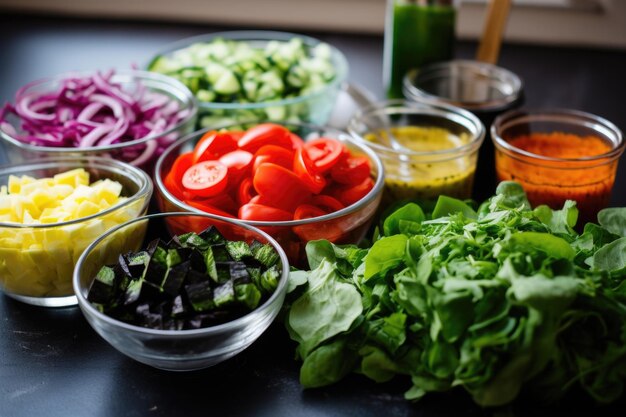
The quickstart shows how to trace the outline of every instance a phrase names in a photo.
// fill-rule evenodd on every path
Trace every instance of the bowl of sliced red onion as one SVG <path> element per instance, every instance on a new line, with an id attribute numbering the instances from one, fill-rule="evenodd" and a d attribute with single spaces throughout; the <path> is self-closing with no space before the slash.
<path id="1" fill-rule="evenodd" d="M 0 111 L 0 144 L 4 149 L 5 156 L 13 163 L 31 159 L 45 157 L 101 155 L 124 161 L 150 172 L 159 155 L 172 143 L 181 137 L 193 131 L 197 116 L 197 104 L 190 90 L 177 80 L 163 75 L 134 70 L 80 73 L 69 73 L 29 83 L 17 91 L 14 103 L 5 105 Z"/>

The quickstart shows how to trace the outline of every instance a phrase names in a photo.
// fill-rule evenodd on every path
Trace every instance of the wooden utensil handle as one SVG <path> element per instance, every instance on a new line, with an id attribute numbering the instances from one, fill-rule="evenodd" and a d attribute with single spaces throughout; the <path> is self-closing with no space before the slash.
<path id="1" fill-rule="evenodd" d="M 511 0 L 490 0 L 487 12 L 487 17 L 477 53 L 476 60 L 493 64 L 497 63 L 503 35 L 511 5 Z"/>

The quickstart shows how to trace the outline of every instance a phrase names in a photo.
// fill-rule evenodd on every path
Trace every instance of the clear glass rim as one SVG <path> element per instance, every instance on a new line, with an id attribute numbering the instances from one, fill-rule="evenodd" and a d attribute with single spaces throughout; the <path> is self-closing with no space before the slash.
<path id="1" fill-rule="evenodd" d="M 40 224 L 31 224 L 0 222 L 0 228 L 21 229 L 44 229 L 62 227 L 81 223 L 101 217 L 131 205 L 145 196 L 148 202 L 153 190 L 152 181 L 147 173 L 140 169 L 121 161 L 103 157 L 89 156 L 87 157 L 62 157 L 51 159 L 43 158 L 15 165 L 0 166 L 0 175 L 11 175 L 21 174 L 26 175 L 30 171 L 44 169 L 53 169 L 68 165 L 68 170 L 79 168 L 93 168 L 100 169 L 109 173 L 115 173 L 124 174 L 134 182 L 139 188 L 134 194 L 121 203 L 112 206 L 107 209 L 89 216 L 63 222 Z"/>
<path id="2" fill-rule="evenodd" d="M 107 231 L 87 247 L 80 256 L 74 269 L 72 280 L 73 287 L 80 309 L 86 309 L 92 315 L 111 326 L 118 327 L 134 332 L 150 336 L 181 337 L 208 336 L 225 332 L 244 326 L 267 311 L 286 290 L 290 267 L 287 257 L 282 248 L 269 234 L 250 225 L 234 219 L 229 219 L 206 213 L 201 214 L 186 212 L 171 212 L 146 215 L 130 220 Z M 163 330 L 151 329 L 137 326 L 117 320 L 95 309 L 83 294 L 79 271 L 90 253 L 103 241 L 115 232 L 141 221 L 149 221 L 153 219 L 171 217 L 192 217 L 201 217 L 226 223 L 245 229 L 261 236 L 274 247 L 279 255 L 282 265 L 281 277 L 278 285 L 274 292 L 264 303 L 245 315 L 229 322 L 205 328 L 182 330 Z"/>
<path id="3" fill-rule="evenodd" d="M 158 191 L 173 205 L 188 212 L 204 214 L 204 212 L 180 201 L 167 190 L 160 176 L 160 172 L 166 158 L 173 152 L 184 144 L 201 137 L 205 133 L 212 130 L 218 130 L 249 123 L 258 124 L 269 122 L 287 126 L 297 126 L 313 130 L 322 130 L 326 132 L 331 132 L 338 137 L 354 146 L 367 156 L 376 167 L 378 174 L 374 186 L 367 195 L 358 201 L 338 211 L 321 216 L 308 219 L 299 220 L 268 222 L 270 221 L 260 221 L 238 220 L 243 223 L 257 227 L 289 227 L 314 224 L 339 218 L 359 210 L 374 200 L 382 191 L 384 184 L 384 167 L 380 158 L 373 150 L 353 140 L 350 135 L 334 128 L 299 122 L 252 121 L 231 123 L 217 127 L 199 130 L 183 137 L 168 147 L 159 158 L 155 166 L 154 176 Z M 214 215 L 222 220 L 228 218 Z"/>
<path id="4" fill-rule="evenodd" d="M 472 113 L 461 108 L 443 104 L 431 104 L 415 102 L 401 99 L 397 99 L 378 102 L 357 111 L 353 116 L 348 124 L 348 132 L 359 143 L 385 153 L 401 156 L 418 157 L 455 157 L 455 155 L 470 153 L 478 149 L 484 140 L 486 131 L 481 121 Z M 454 148 L 428 152 L 419 152 L 408 149 L 400 151 L 365 139 L 358 129 L 358 125 L 362 123 L 364 119 L 381 112 L 386 115 L 395 114 L 405 114 L 424 115 L 436 117 L 452 122 L 465 128 L 471 133 L 472 139 L 464 145 Z"/>
<path id="5" fill-rule="evenodd" d="M 616 125 L 604 118 L 583 111 L 567 109 L 523 109 L 509 111 L 497 117 L 491 127 L 491 135 L 493 143 L 498 149 L 515 158 L 524 157 L 529 158 L 539 165 L 541 162 L 566 163 L 574 164 L 579 163 L 599 162 L 599 166 L 619 157 L 624 151 L 626 143 L 623 139 L 622 132 Z M 614 146 L 610 151 L 603 154 L 593 156 L 576 158 L 564 158 L 545 156 L 526 151 L 512 145 L 501 136 L 506 129 L 519 125 L 533 122 L 557 122 L 566 124 L 583 126 L 595 131 L 601 136 L 609 138 Z"/>
<path id="6" fill-rule="evenodd" d="M 403 78 L 403 90 L 407 98 L 418 101 L 424 101 L 430 103 L 443 103 L 460 107 L 465 109 L 477 111 L 493 111 L 505 108 L 520 99 L 523 89 L 523 82 L 518 75 L 507 69 L 498 66 L 483 62 L 470 60 L 453 60 L 430 64 L 418 69 L 410 70 Z M 460 101 L 432 94 L 416 86 L 417 79 L 421 76 L 435 78 L 443 78 L 441 75 L 437 76 L 438 72 L 449 69 L 454 66 L 468 69 L 470 68 L 483 73 L 489 73 L 488 77 L 491 81 L 498 80 L 505 82 L 512 87 L 513 92 L 500 99 L 495 99 L 484 102 L 480 101 Z"/>
<path id="7" fill-rule="evenodd" d="M 169 54 L 199 42 L 206 42 L 219 37 L 234 40 L 249 41 L 253 40 L 260 41 L 287 41 L 293 38 L 301 38 L 310 48 L 324 42 L 318 39 L 305 35 L 288 32 L 256 30 L 249 31 L 223 31 L 199 35 L 179 40 L 169 44 L 160 49 L 148 62 L 145 66 L 146 70 L 158 57 Z M 346 80 L 349 70 L 349 64 L 344 54 L 337 48 L 330 44 L 325 43 L 330 47 L 333 59 L 337 65 L 337 72 L 335 78 L 321 89 L 309 94 L 287 99 L 257 103 L 218 103 L 197 101 L 200 109 L 207 110 L 250 110 L 301 103 L 327 94 L 336 89 Z"/>
<path id="8" fill-rule="evenodd" d="M 128 77 L 140 81 L 147 80 L 162 84 L 161 90 L 176 96 L 181 107 L 179 111 L 189 110 L 189 115 L 174 126 L 162 132 L 131 141 L 102 146 L 95 146 L 82 148 L 74 147 L 63 147 L 41 146 L 23 142 L 3 130 L 0 124 L 0 138 L 22 149 L 34 152 L 44 152 L 54 154 L 73 153 L 77 152 L 88 153 L 104 152 L 121 149 L 142 144 L 159 138 L 175 132 L 183 126 L 196 118 L 198 111 L 197 101 L 189 89 L 178 80 L 162 74 L 139 70 L 116 70 L 113 77 Z M 50 83 L 56 83 L 65 79 L 75 77 L 86 77 L 95 74 L 95 70 L 68 72 L 30 82 L 23 87 L 25 90 Z"/>

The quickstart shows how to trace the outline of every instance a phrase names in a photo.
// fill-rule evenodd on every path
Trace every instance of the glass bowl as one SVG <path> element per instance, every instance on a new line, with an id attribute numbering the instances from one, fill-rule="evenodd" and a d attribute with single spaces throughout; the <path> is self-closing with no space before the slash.
<path id="1" fill-rule="evenodd" d="M 147 216 L 132 220 L 109 231 L 89 246 L 79 260 L 74 273 L 73 284 L 80 308 L 89 323 L 97 333 L 119 351 L 135 360 L 159 369 L 178 371 L 187 371 L 209 367 L 232 357 L 252 344 L 269 326 L 281 309 L 286 294 L 289 266 L 285 253 L 274 239 L 262 231 L 243 223 L 206 214 L 180 213 L 161 213 Z M 145 235 L 159 230 L 163 236 L 166 227 L 170 233 L 167 237 L 184 232 L 200 232 L 209 225 L 214 225 L 226 238 L 250 241 L 254 239 L 262 243 L 270 243 L 280 256 L 282 271 L 278 285 L 271 297 L 251 312 L 239 318 L 226 323 L 204 328 L 188 330 L 156 330 L 133 325 L 111 318 L 92 306 L 86 297 L 90 286 L 98 270 L 104 265 L 116 263 L 119 255 L 131 251 L 137 251 L 142 245 Z"/>
<path id="2" fill-rule="evenodd" d="M 491 129 L 492 139 L 496 149 L 495 164 L 498 181 L 513 180 L 522 184 L 532 205 L 546 204 L 554 209 L 560 209 L 566 200 L 576 200 L 579 211 L 579 219 L 583 222 L 595 221 L 597 212 L 609 204 L 619 159 L 626 146 L 621 132 L 614 124 L 603 118 L 580 111 L 555 109 L 557 110 L 523 110 L 508 112 L 497 118 Z"/>
<path id="3" fill-rule="evenodd" d="M 524 101 L 522 80 L 514 73 L 504 68 L 482 62 L 470 60 L 451 60 L 427 65 L 409 72 L 403 79 L 403 92 L 407 99 L 425 104 L 448 105 L 462 108 L 471 112 L 478 117 L 486 128 L 486 139 L 480 148 L 475 177 L 480 179 L 474 188 L 474 197 L 480 202 L 494 194 L 496 184 L 494 165 L 494 147 L 489 137 L 489 128 L 497 116 L 507 111 L 520 107 Z"/>
<path id="4" fill-rule="evenodd" d="M 108 209 L 89 216 L 70 221 L 37 225 L 0 222 L 0 287 L 5 294 L 20 301 L 38 306 L 55 307 L 75 305 L 77 301 L 72 288 L 71 279 L 74 267 L 84 249 L 106 230 L 142 215 L 146 212 L 153 188 L 151 180 L 145 172 L 122 162 L 106 158 L 60 158 L 35 161 L 13 166 L 0 167 L 0 185 L 6 185 L 11 175 L 21 176 L 26 175 L 36 178 L 45 178 L 74 169 L 83 168 L 90 174 L 90 182 L 107 179 L 119 182 L 122 186 L 122 196 L 126 196 L 127 200 Z"/>
<path id="5" fill-rule="evenodd" d="M 455 107 L 440 105 L 429 105 L 402 100 L 391 100 L 373 104 L 357 112 L 350 122 L 348 128 L 349 132 L 358 143 L 370 147 L 379 155 L 385 166 L 385 191 L 384 202 L 390 205 L 402 200 L 422 199 L 429 200 L 435 199 L 440 195 L 446 195 L 462 199 L 470 198 L 472 190 L 478 150 L 484 140 L 485 130 L 481 122 L 472 113 Z"/>
<path id="6" fill-rule="evenodd" d="M 306 141 L 321 137 L 329 137 L 341 141 L 354 154 L 367 156 L 370 163 L 375 184 L 371 191 L 357 202 L 338 211 L 314 218 L 300 220 L 271 222 L 265 221 L 241 221 L 266 231 L 276 239 L 286 253 L 291 264 L 298 267 L 307 266 L 305 249 L 306 243 L 311 240 L 326 239 L 338 244 L 358 243 L 364 236 L 380 203 L 384 180 L 384 170 L 380 158 L 370 148 L 354 142 L 346 133 L 330 128 L 303 123 L 295 124 L 283 124 Z M 199 213 L 203 212 L 177 199 L 165 186 L 163 180 L 180 154 L 190 151 L 207 130 L 201 130 L 179 140 L 164 152 L 156 163 L 155 180 L 158 192 L 156 196 L 160 209 L 165 212 L 184 211 Z"/>
<path id="7" fill-rule="evenodd" d="M 208 102 L 198 97 L 199 109 L 198 128 L 212 127 L 244 121 L 259 121 L 266 120 L 304 122 L 322 125 L 326 124 L 330 116 L 342 84 L 347 79 L 348 71 L 348 63 L 343 53 L 329 44 L 332 63 L 336 71 L 336 75 L 334 79 L 322 88 L 312 93 L 292 98 L 265 102 L 251 103 L 244 103 L 232 102 L 228 103 Z M 284 32 L 270 31 L 226 31 L 197 36 L 181 40 L 165 47 L 157 53 L 147 66 L 149 68 L 153 62 L 161 56 L 168 55 L 196 43 L 206 43 L 218 38 L 229 40 L 244 41 L 258 48 L 264 48 L 269 42 L 287 42 L 294 38 L 301 38 L 306 47 L 312 48 L 320 44 L 319 40 L 303 35 Z"/>
<path id="8" fill-rule="evenodd" d="M 171 101 L 177 102 L 184 118 L 172 127 L 160 133 L 131 141 L 106 145 L 79 148 L 43 146 L 24 142 L 16 138 L 16 134 L 23 133 L 20 118 L 14 114 L 10 114 L 7 118 L 7 123 L 0 123 L 0 146 L 4 149 L 5 157 L 12 163 L 31 160 L 35 158 L 75 157 L 80 156 L 102 156 L 127 162 L 148 172 L 152 172 L 156 159 L 165 148 L 178 139 L 194 130 L 197 117 L 197 106 L 194 98 L 188 88 L 175 79 L 159 74 L 134 70 L 116 71 L 110 81 L 122 85 L 122 91 L 132 96 L 140 90 L 145 88 L 165 96 Z M 40 80 L 28 84 L 21 90 L 22 94 L 39 94 L 58 91 L 63 80 L 72 77 L 89 77 L 95 72 L 82 72 L 61 74 L 54 77 Z"/>

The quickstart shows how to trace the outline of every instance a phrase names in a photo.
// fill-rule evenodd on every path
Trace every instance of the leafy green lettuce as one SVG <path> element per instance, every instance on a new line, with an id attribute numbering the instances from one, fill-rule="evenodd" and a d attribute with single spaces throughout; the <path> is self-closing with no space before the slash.
<path id="1" fill-rule="evenodd" d="M 587 224 L 580 235 L 574 231 L 578 213 L 574 203 L 568 201 L 560 211 L 541 206 L 533 210 L 518 183 L 502 182 L 495 195 L 476 210 L 460 200 L 442 196 L 429 215 L 413 202 L 398 209 L 384 220 L 379 234 L 370 249 L 334 245 L 326 241 L 311 241 L 306 248 L 312 270 L 293 272 L 286 324 L 292 338 L 299 343 L 298 356 L 302 359 L 301 382 L 306 388 L 333 384 L 350 372 L 358 372 L 379 383 L 400 375 L 407 375 L 412 383 L 405 398 L 415 400 L 430 392 L 462 387 L 482 406 L 499 406 L 513 401 L 524 387 L 547 400 L 555 400 L 576 383 L 600 403 L 612 401 L 622 394 L 626 372 L 626 209 L 606 209 L 599 213 L 599 224 Z"/>

